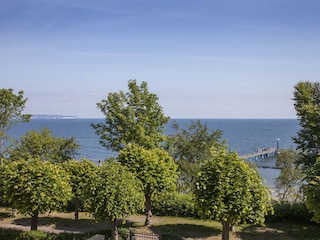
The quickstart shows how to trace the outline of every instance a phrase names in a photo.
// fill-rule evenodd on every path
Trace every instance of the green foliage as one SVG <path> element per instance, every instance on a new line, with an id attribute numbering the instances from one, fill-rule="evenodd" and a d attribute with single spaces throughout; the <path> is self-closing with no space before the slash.
<path id="1" fill-rule="evenodd" d="M 320 190 L 320 169 L 319 165 L 320 145 L 320 103 L 320 82 L 312 82 L 306 81 L 304 82 L 300 82 L 296 84 L 294 93 L 295 107 L 301 128 L 297 135 L 293 139 L 301 153 L 301 157 L 298 159 L 298 163 L 302 165 L 306 173 L 306 179 L 307 185 L 305 188 L 306 203 L 307 207 L 314 215 L 314 219 L 316 222 L 320 222 L 320 196 L 319 198 Z"/>
<path id="2" fill-rule="evenodd" d="M 175 190 L 177 177 L 177 167 L 173 160 L 166 151 L 158 148 L 152 149 L 145 149 L 144 147 L 133 144 L 128 144 L 126 148 L 119 153 L 118 158 L 119 162 L 128 168 L 141 181 L 142 185 L 142 190 L 145 196 L 145 208 L 146 220 L 145 225 L 151 225 L 151 219 L 152 213 L 151 208 L 152 194 L 163 191 L 170 191 Z"/>
<path id="3" fill-rule="evenodd" d="M 177 122 L 174 123 L 172 127 L 177 133 L 174 135 L 168 137 L 167 145 L 166 147 L 178 165 L 179 176 L 178 187 L 179 192 L 190 192 L 197 172 L 199 171 L 200 164 L 205 160 L 209 159 L 211 155 L 210 148 L 220 149 L 226 146 L 225 142 L 220 140 L 221 139 L 222 131 L 218 130 L 209 131 L 206 123 L 202 124 L 200 120 L 196 121 L 191 121 L 190 125 L 185 129 L 181 128 Z"/>
<path id="4" fill-rule="evenodd" d="M 135 80 L 129 80 L 128 85 L 129 92 L 125 93 L 121 91 L 118 93 L 109 93 L 107 98 L 96 104 L 98 107 L 105 116 L 105 122 L 90 125 L 96 130 L 96 134 L 100 136 L 100 141 L 101 145 L 113 150 L 118 151 L 126 147 L 127 144 L 132 143 L 142 146 L 148 149 L 159 147 L 160 143 L 164 141 L 165 138 L 164 131 L 165 126 L 169 120 L 169 117 L 165 117 L 161 107 L 158 102 L 158 98 L 156 95 L 149 92 L 147 83 L 143 81 L 139 87 Z"/>
<path id="5" fill-rule="evenodd" d="M 119 163 L 110 160 L 103 163 L 103 166 L 97 168 L 97 175 L 91 175 L 90 179 L 86 188 L 86 193 L 85 209 L 94 216 L 96 220 L 101 221 L 105 220 L 114 221 L 118 219 L 126 220 L 125 219 L 127 215 L 134 214 L 143 208 L 143 196 L 141 193 L 140 182 L 136 180 L 136 179 L 132 173 Z"/>
<path id="6" fill-rule="evenodd" d="M 120 151 L 118 158 L 119 162 L 128 168 L 142 183 L 142 190 L 146 196 L 147 195 L 151 197 L 153 193 L 160 192 L 165 190 L 170 191 L 174 190 L 177 177 L 177 167 L 173 160 L 166 151 L 158 148 L 154 149 L 148 150 L 140 146 L 133 144 L 129 144 L 124 150 Z"/>
<path id="7" fill-rule="evenodd" d="M 54 163 L 67 161 L 71 159 L 75 154 L 76 156 L 79 146 L 76 142 L 74 137 L 69 138 L 57 137 L 53 136 L 52 132 L 48 128 L 44 128 L 39 132 L 32 130 L 26 133 L 24 136 L 20 137 L 20 140 L 16 143 L 15 147 L 9 150 L 10 158 L 12 160 L 24 159 L 33 158 L 37 158 L 43 161 L 49 161 Z"/>
<path id="8" fill-rule="evenodd" d="M 8 229 L 0 228 L 0 239 L 7 240 L 16 240 L 19 235 L 22 231 L 20 230 L 16 230 Z"/>
<path id="9" fill-rule="evenodd" d="M 201 167 L 201 171 L 198 173 L 194 190 L 196 204 L 199 209 L 200 214 L 203 218 L 236 224 L 241 222 L 258 223 L 263 223 L 265 219 L 265 215 L 272 210 L 269 193 L 267 187 L 263 186 L 260 177 L 257 172 L 246 163 L 239 159 L 236 153 L 226 151 L 226 150 L 212 151 L 212 158 L 204 163 Z"/>
<path id="10" fill-rule="evenodd" d="M 320 138 L 317 136 L 320 136 L 320 120 L 319 122 L 320 114 L 320 83 L 314 82 L 304 81 L 306 82 L 300 82 L 295 85 L 294 98 L 293 98 L 295 102 L 294 105 L 298 117 L 299 123 L 301 127 L 297 134 L 297 136 L 293 137 L 293 142 L 297 145 L 297 149 L 301 151 L 301 157 L 298 162 L 304 166 L 307 170 L 312 167 L 315 162 L 317 157 L 320 152 Z"/>
<path id="11" fill-rule="evenodd" d="M 31 115 L 27 114 L 22 114 L 23 110 L 24 110 L 27 99 L 23 97 L 23 91 L 19 91 L 17 95 L 13 93 L 13 89 L 9 88 L 10 89 L 0 89 L 0 154 L 3 150 L 4 141 L 7 136 L 7 132 L 16 124 L 19 122 L 29 122 Z"/>
<path id="12" fill-rule="evenodd" d="M 309 212 L 305 204 L 306 203 L 300 202 L 273 202 L 273 204 L 274 214 L 266 217 L 266 222 L 277 222 L 298 223 L 305 224 L 311 222 L 312 216 Z"/>
<path id="13" fill-rule="evenodd" d="M 10 240 L 8 239 L 17 240 L 87 240 L 91 235 L 92 237 L 93 233 L 89 234 L 90 233 L 81 233 L 83 234 L 75 233 L 60 233 L 58 234 L 49 232 L 39 231 L 28 231 L 26 232 L 21 232 L 17 237 L 13 238 L 6 237 L 8 238 L 5 239 Z M 110 233 L 107 234 L 110 235 Z"/>
<path id="14" fill-rule="evenodd" d="M 86 186 L 89 180 L 96 172 L 97 165 L 91 161 L 86 159 L 82 159 L 79 161 L 74 159 L 67 162 L 64 162 L 63 165 L 64 168 L 68 173 L 70 177 L 70 182 L 72 189 L 73 196 L 73 200 L 75 212 L 75 220 L 78 220 L 80 208 L 80 206 L 83 201 L 83 197 L 84 189 Z"/>
<path id="15" fill-rule="evenodd" d="M 153 213 L 158 216 L 168 216 L 189 217 L 197 217 L 197 212 L 196 214 L 193 198 L 191 194 L 184 194 L 176 192 L 163 192 L 165 193 L 156 194 L 153 199 L 152 205 Z"/>
<path id="16" fill-rule="evenodd" d="M 55 235 L 47 233 L 48 232 L 40 231 L 30 231 L 28 232 L 24 232 L 20 233 L 16 240 L 52 240 L 56 239 L 55 236 Z"/>
<path id="17" fill-rule="evenodd" d="M 279 176 L 275 179 L 275 183 L 276 191 L 278 197 L 281 202 L 298 201 L 302 201 L 303 197 L 300 191 L 303 183 L 304 175 L 302 169 L 296 164 L 298 157 L 299 159 L 299 154 L 292 149 L 288 150 L 281 150 L 277 157 L 276 166 L 280 168 L 280 172 Z"/>
<path id="18" fill-rule="evenodd" d="M 305 187 L 306 205 L 309 210 L 313 215 L 313 220 L 318 223 L 320 223 L 320 156 L 316 161 L 313 168 L 314 176 L 315 177 L 310 178 L 309 182 Z"/>
<path id="19" fill-rule="evenodd" d="M 97 166 L 95 163 L 89 160 L 85 159 L 77 160 L 73 159 L 71 160 L 63 163 L 63 168 L 66 170 L 70 177 L 70 181 L 74 197 L 78 198 L 82 197 L 83 193 L 83 189 L 86 185 L 90 178 L 95 174 Z"/>
<path id="20" fill-rule="evenodd" d="M 69 184 L 69 176 L 59 165 L 46 162 L 42 162 L 38 160 L 28 159 L 30 160 L 21 160 L 12 162 L 3 167 L 4 169 L 2 179 L 4 187 L 4 198 L 9 202 L 21 213 L 29 215 L 33 215 L 35 212 L 41 214 L 59 209 L 66 204 L 72 195 L 71 188 Z"/>

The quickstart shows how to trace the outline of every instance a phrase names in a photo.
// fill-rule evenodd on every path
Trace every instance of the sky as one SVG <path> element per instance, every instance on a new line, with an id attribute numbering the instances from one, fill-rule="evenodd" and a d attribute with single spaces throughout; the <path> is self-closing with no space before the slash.
<path id="1" fill-rule="evenodd" d="M 142 81 L 147 82 L 149 91 L 157 95 L 165 115 L 174 118 L 296 118 L 293 99 L 294 85 L 301 81 L 319 81 L 320 69 L 320 2 L 316 0 L 2 0 L 0 4 L 0 88 L 12 88 L 16 92 L 23 90 L 27 101 L 24 113 L 69 115 L 84 118 L 100 118 L 105 117 L 95 105 L 110 93 L 122 91 L 127 92 L 129 79 L 136 79 L 139 85 Z"/>

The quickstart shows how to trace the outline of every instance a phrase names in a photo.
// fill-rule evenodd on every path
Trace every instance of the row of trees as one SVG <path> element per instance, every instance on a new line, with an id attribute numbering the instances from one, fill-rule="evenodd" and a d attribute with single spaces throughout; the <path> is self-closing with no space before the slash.
<path id="1" fill-rule="evenodd" d="M 170 117 L 165 116 L 156 95 L 149 92 L 147 83 L 143 82 L 139 86 L 135 80 L 129 80 L 128 85 L 128 92 L 111 93 L 97 105 L 105 116 L 104 122 L 92 125 L 100 139 L 100 143 L 107 148 L 119 153 L 115 159 L 109 159 L 100 167 L 87 160 L 71 160 L 79 147 L 74 138 L 66 139 L 53 137 L 47 128 L 39 132 L 30 131 L 4 153 L 6 163 L 2 165 L 1 190 L 5 199 L 21 212 L 31 215 L 34 223 L 40 213 L 57 209 L 73 198 L 77 209 L 82 198 L 86 210 L 98 220 L 111 220 L 113 228 L 113 238 L 117 237 L 115 220 L 124 218 L 128 214 L 134 214 L 142 208 L 142 197 L 146 216 L 146 225 L 151 225 L 151 201 L 158 192 L 178 190 L 182 194 L 191 193 L 202 217 L 221 221 L 223 228 L 222 239 L 228 239 L 229 227 L 240 222 L 263 223 L 265 215 L 272 211 L 268 189 L 263 185 L 257 171 L 239 158 L 235 152 L 227 150 L 226 142 L 221 139 L 221 130 L 211 131 L 199 121 L 193 121 L 187 129 L 182 129 L 176 122 L 173 126 L 177 134 L 168 137 L 163 133 Z M 300 132 L 295 140 L 305 158 L 298 159 L 308 174 L 308 184 L 306 189 L 307 203 L 313 210 L 320 199 L 310 197 L 319 189 L 319 161 L 310 156 L 317 156 L 314 146 L 307 148 L 303 143 L 312 140 L 301 138 L 317 134 L 311 128 L 309 133 Z M 314 93 L 307 97 L 311 89 L 304 90 L 303 98 L 298 94 L 304 84 L 313 86 L 313 83 L 299 83 L 296 87 L 295 97 L 298 116 L 301 116 L 302 130 L 306 129 L 311 120 L 317 121 L 316 111 L 318 102 L 313 99 L 318 95 Z M 23 118 L 22 111 L 26 100 L 22 96 L 23 92 L 19 92 L 20 100 L 17 110 L 5 115 L 1 114 L 4 131 L 13 123 L 10 119 L 28 120 L 27 114 Z M 12 89 L 7 90 L 3 89 L 0 96 L 13 95 Z M 313 109 L 313 115 L 305 119 L 308 107 Z M 316 106 L 306 107 L 306 99 Z M 278 180 L 279 186 L 286 187 L 283 180 Z M 0 108 L 8 108 L 4 101 Z M 281 157 L 285 160 L 289 157 L 281 153 Z M 296 160 L 289 166 L 297 166 Z M 45 208 L 36 205 L 46 203 Z M 278 166 L 287 166 L 285 161 Z M 54 198 L 63 193 L 60 197 L 60 201 Z M 6 130 L 0 135 L 4 139 Z M 34 199 L 42 199 L 39 203 Z M 320 214 L 315 210 L 315 216 Z M 35 222 L 32 228 L 36 228 Z"/>

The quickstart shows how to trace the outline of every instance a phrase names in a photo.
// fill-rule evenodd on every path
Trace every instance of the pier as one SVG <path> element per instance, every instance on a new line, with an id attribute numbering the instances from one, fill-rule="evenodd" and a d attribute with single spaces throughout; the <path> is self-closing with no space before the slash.
<path id="1" fill-rule="evenodd" d="M 253 153 L 240 156 L 239 157 L 245 160 L 250 161 L 257 161 L 262 159 L 271 157 L 275 156 L 277 152 L 277 148 L 269 148 L 267 149 L 263 149 Z"/>

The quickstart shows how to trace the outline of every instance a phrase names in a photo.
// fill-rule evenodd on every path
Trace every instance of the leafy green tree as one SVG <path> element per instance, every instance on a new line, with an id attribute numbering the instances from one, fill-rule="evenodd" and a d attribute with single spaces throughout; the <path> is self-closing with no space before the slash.
<path id="1" fill-rule="evenodd" d="M 199 210 L 199 215 L 206 219 L 216 220 L 222 222 L 223 229 L 222 232 L 222 240 L 228 240 L 230 227 L 241 222 L 259 223 L 263 223 L 265 219 L 265 215 L 272 210 L 269 193 L 267 187 L 262 184 L 261 179 L 257 172 L 241 159 L 239 159 L 236 153 L 225 150 L 220 150 L 216 151 L 212 150 L 212 158 L 203 163 L 197 176 L 194 191 L 196 205 Z"/>
<path id="2" fill-rule="evenodd" d="M 64 169 L 69 173 L 72 190 L 74 203 L 75 205 L 75 220 L 78 221 L 79 217 L 79 213 L 80 203 L 83 199 L 84 188 L 91 177 L 95 174 L 97 166 L 96 164 L 91 161 L 86 159 L 76 160 L 75 161 L 74 159 L 67 162 L 64 162 L 63 165 Z"/>
<path id="3" fill-rule="evenodd" d="M 299 123 L 301 127 L 297 134 L 297 136 L 293 137 L 293 141 L 297 146 L 297 150 L 301 151 L 301 156 L 298 161 L 306 170 L 312 172 L 312 168 L 320 152 L 320 120 L 320 83 L 314 82 L 304 81 L 306 82 L 300 82 L 295 85 L 294 97 L 293 100 L 295 101 L 294 106 L 298 117 Z"/>
<path id="4" fill-rule="evenodd" d="M 167 190 L 167 191 L 174 190 L 176 186 L 177 174 L 177 167 L 173 160 L 167 152 L 163 150 L 158 148 L 152 149 L 146 149 L 141 146 L 133 144 L 129 144 L 124 150 L 120 151 L 118 158 L 119 162 L 128 168 L 142 183 L 142 190 L 144 194 L 145 198 L 145 208 L 146 218 L 145 225 L 151 225 L 151 219 L 152 215 L 151 206 L 151 202 L 153 194 L 159 192 Z"/>
<path id="5" fill-rule="evenodd" d="M 134 214 L 143 208 L 143 196 L 140 187 L 140 183 L 131 172 L 130 172 L 123 166 L 119 163 L 111 160 L 103 163 L 102 166 L 97 168 L 97 174 L 91 177 L 86 188 L 86 194 L 85 209 L 94 216 L 96 220 L 101 221 L 107 220 L 111 222 L 112 239 L 117 240 L 118 238 L 118 234 L 116 222 L 119 219 L 125 220 L 127 215 Z"/>
<path id="6" fill-rule="evenodd" d="M 31 230 L 37 230 L 38 222 L 38 215 L 60 209 L 63 206 L 72 198 L 72 190 L 69 184 L 69 175 L 64 171 L 60 165 L 56 164 L 52 164 L 49 162 L 42 162 L 36 159 L 29 159 L 27 160 L 20 160 L 11 162 L 4 167 L 2 179 L 4 187 L 4 198 L 16 209 L 23 214 L 29 215 L 32 217 L 31 222 Z"/>
<path id="7" fill-rule="evenodd" d="M 0 154 L 2 154 L 4 150 L 4 142 L 7 137 L 7 133 L 13 126 L 19 122 L 29 122 L 31 115 L 27 114 L 22 114 L 23 110 L 24 110 L 27 99 L 23 97 L 23 91 L 19 91 L 17 95 L 13 93 L 13 89 L 9 88 L 10 89 L 0 89 Z"/>
<path id="8" fill-rule="evenodd" d="M 318 223 L 320 223 L 320 157 L 318 157 L 314 165 L 314 176 L 313 176 L 305 187 L 306 205 L 308 209 L 313 215 L 313 220 Z"/>
<path id="9" fill-rule="evenodd" d="M 149 92 L 147 83 L 143 82 L 138 87 L 136 80 L 129 80 L 128 85 L 129 92 L 125 93 L 121 91 L 118 93 L 109 93 L 108 97 L 97 104 L 98 107 L 105 116 L 105 122 L 90 125 L 95 129 L 96 134 L 100 136 L 100 142 L 102 146 L 117 152 L 126 147 L 126 145 L 130 143 L 140 145 L 147 149 L 155 148 L 159 147 L 160 143 L 164 141 L 165 137 L 164 133 L 164 129 L 169 119 L 169 117 L 164 116 L 162 108 L 159 104 L 157 95 Z"/>
<path id="10" fill-rule="evenodd" d="M 276 166 L 280 168 L 280 172 L 279 176 L 275 180 L 276 192 L 280 202 L 285 202 L 302 200 L 303 196 L 299 193 L 303 183 L 304 175 L 302 170 L 296 163 L 299 157 L 299 153 L 292 149 L 286 150 L 281 150 L 277 157 Z"/>
<path id="11" fill-rule="evenodd" d="M 34 158 L 38 158 L 42 161 L 49 161 L 54 163 L 63 162 L 67 161 L 73 158 L 77 153 L 79 146 L 76 142 L 75 137 L 67 138 L 59 137 L 55 137 L 51 131 L 47 128 L 43 128 L 40 132 L 34 130 L 28 131 L 25 135 L 20 137 L 20 139 L 13 148 L 8 151 L 10 156 L 11 161 L 12 160 Z"/>
<path id="12" fill-rule="evenodd" d="M 178 190 L 181 192 L 190 192 L 197 172 L 199 171 L 200 164 L 211 157 L 210 149 L 213 148 L 219 149 L 226 147 L 225 141 L 221 141 L 222 132 L 219 130 L 209 130 L 206 123 L 202 124 L 200 120 L 195 121 L 191 120 L 189 126 L 185 129 L 180 127 L 180 125 L 175 121 L 172 127 L 177 133 L 168 137 L 167 146 L 166 148 L 170 153 L 178 165 L 179 178 L 178 185 Z"/>

